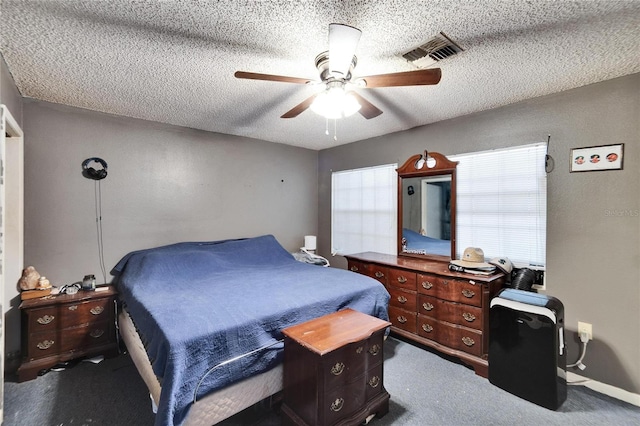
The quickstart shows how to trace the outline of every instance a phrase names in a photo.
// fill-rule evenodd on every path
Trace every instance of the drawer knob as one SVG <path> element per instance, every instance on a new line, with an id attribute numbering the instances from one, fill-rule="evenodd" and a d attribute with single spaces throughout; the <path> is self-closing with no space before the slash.
<path id="1" fill-rule="evenodd" d="M 345 365 L 342 363 L 338 362 L 331 368 L 331 372 L 334 376 L 338 376 L 339 375 L 344 371 Z"/>
<path id="2" fill-rule="evenodd" d="M 98 306 L 94 307 L 90 310 L 91 314 L 96 315 L 97 315 L 101 314 L 104 310 L 105 309 L 101 306 Z"/>
<path id="3" fill-rule="evenodd" d="M 462 315 L 465 320 L 469 322 L 473 322 L 476 318 L 476 316 L 470 313 L 466 312 L 465 311 Z"/>
<path id="4" fill-rule="evenodd" d="M 336 412 L 340 411 L 343 407 L 344 403 L 344 399 L 342 398 L 338 398 L 331 404 L 330 409 L 335 412 Z"/>
<path id="5" fill-rule="evenodd" d="M 72 305 L 68 307 L 68 310 L 73 311 L 77 310 L 78 309 L 78 305 Z"/>
<path id="6" fill-rule="evenodd" d="M 38 323 L 42 325 L 45 325 L 51 323 L 55 318 L 55 316 L 45 315 L 43 317 L 39 317 L 37 320 Z"/>
<path id="7" fill-rule="evenodd" d="M 461 292 L 464 296 L 468 298 L 473 298 L 471 297 L 475 296 L 475 292 L 471 290 L 465 289 L 464 288 Z"/>
<path id="8" fill-rule="evenodd" d="M 403 316 L 398 316 L 397 318 L 398 322 L 401 322 L 399 323 L 403 324 L 407 322 L 407 318 Z"/>
<path id="9" fill-rule="evenodd" d="M 407 302 L 408 300 L 407 298 L 403 296 L 400 296 L 397 298 L 398 302 L 403 304 Z"/>
<path id="10" fill-rule="evenodd" d="M 376 388 L 379 384 L 380 382 L 380 378 L 378 376 L 374 376 L 369 380 L 369 384 L 372 388 Z"/>
<path id="11" fill-rule="evenodd" d="M 376 278 L 380 278 L 384 277 L 384 273 L 380 272 L 381 271 L 377 271 L 375 272 L 375 276 Z"/>
<path id="12" fill-rule="evenodd" d="M 350 270 L 353 272 L 358 272 L 359 270 L 360 269 L 356 266 L 351 266 Z"/>
<path id="13" fill-rule="evenodd" d="M 422 328 L 425 332 L 430 333 L 432 330 L 433 332 L 433 327 L 431 325 L 427 324 L 423 324 L 422 327 Z"/>
<path id="14" fill-rule="evenodd" d="M 94 338 L 98 338 L 100 337 L 104 334 L 104 330 L 100 329 L 95 329 L 90 332 L 90 336 Z"/>
<path id="15" fill-rule="evenodd" d="M 52 347 L 54 343 L 54 341 L 52 340 L 45 340 L 41 342 L 40 342 L 36 345 L 38 349 L 42 350 L 46 350 Z"/>
<path id="16" fill-rule="evenodd" d="M 430 282 L 428 281 L 424 281 L 420 284 L 422 284 L 423 288 L 428 290 L 432 288 L 433 286 L 434 285 Z"/>
<path id="17" fill-rule="evenodd" d="M 426 303 L 423 303 L 423 308 L 428 311 L 431 311 L 434 307 L 434 305 L 428 302 L 424 302 Z"/>
<path id="18" fill-rule="evenodd" d="M 397 278 L 397 280 L 398 282 L 403 284 L 407 282 L 407 278 L 403 277 L 405 276 L 401 276 Z"/>
<path id="19" fill-rule="evenodd" d="M 466 346 L 470 347 L 474 345 L 475 343 L 475 342 L 472 338 L 465 336 L 466 337 L 462 337 L 462 341 Z"/>
<path id="20" fill-rule="evenodd" d="M 379 354 L 381 348 L 380 345 L 376 344 L 375 344 L 369 349 L 369 353 L 373 356 L 375 356 Z"/>

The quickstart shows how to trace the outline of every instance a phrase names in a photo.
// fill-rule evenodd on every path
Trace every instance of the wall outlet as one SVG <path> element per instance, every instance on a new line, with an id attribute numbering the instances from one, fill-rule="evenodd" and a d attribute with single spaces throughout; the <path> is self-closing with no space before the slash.
<path id="1" fill-rule="evenodd" d="M 579 337 L 583 332 L 587 335 L 589 340 L 593 340 L 592 328 L 592 324 L 588 323 L 580 322 L 578 322 L 578 333 Z"/>

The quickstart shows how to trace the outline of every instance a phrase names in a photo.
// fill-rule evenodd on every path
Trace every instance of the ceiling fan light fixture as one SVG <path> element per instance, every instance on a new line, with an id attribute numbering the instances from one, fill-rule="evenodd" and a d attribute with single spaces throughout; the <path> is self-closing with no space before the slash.
<path id="1" fill-rule="evenodd" d="M 341 87 L 331 87 L 316 96 L 310 107 L 314 112 L 328 119 L 338 119 L 347 117 L 352 115 L 359 111 L 361 107 L 360 103 L 357 100 L 351 93 L 347 92 Z"/>
<path id="2" fill-rule="evenodd" d="M 329 25 L 329 68 L 330 74 L 337 78 L 347 78 L 349 71 L 354 60 L 354 56 L 361 34 L 359 29 L 346 25 L 333 23 Z"/>

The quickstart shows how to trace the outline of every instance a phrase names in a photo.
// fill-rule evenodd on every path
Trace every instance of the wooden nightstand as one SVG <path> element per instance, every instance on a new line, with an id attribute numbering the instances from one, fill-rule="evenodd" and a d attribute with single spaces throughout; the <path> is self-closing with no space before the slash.
<path id="1" fill-rule="evenodd" d="M 381 417 L 388 413 L 389 395 L 383 385 L 383 353 L 384 331 L 391 323 L 350 309 L 346 309 L 282 330 L 285 336 L 284 357 L 284 396 L 282 411 L 284 425 L 358 425 L 373 413 Z"/>
<path id="2" fill-rule="evenodd" d="M 108 357 L 116 356 L 118 352 L 115 324 L 116 312 L 116 305 L 115 301 L 117 293 L 111 285 L 100 291 L 80 291 L 73 295 L 64 294 L 40 299 L 25 300 L 20 304 L 22 336 L 22 363 L 18 370 L 18 382 L 35 379 L 39 372 L 50 368 L 59 363 L 86 356 L 104 355 Z"/>

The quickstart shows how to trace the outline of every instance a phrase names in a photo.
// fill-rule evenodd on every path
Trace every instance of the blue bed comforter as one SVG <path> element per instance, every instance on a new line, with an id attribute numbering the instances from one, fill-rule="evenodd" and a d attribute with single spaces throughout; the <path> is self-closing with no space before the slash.
<path id="1" fill-rule="evenodd" d="M 407 244 L 407 249 L 411 250 L 420 251 L 430 254 L 434 254 L 448 256 L 451 254 L 451 244 L 450 240 L 443 240 L 422 235 L 419 233 L 403 227 L 403 236 L 406 240 Z"/>
<path id="2" fill-rule="evenodd" d="M 184 421 L 196 390 L 198 399 L 210 392 L 272 368 L 282 362 L 282 329 L 292 325 L 348 307 L 387 320 L 388 293 L 382 284 L 371 278 L 340 269 L 320 267 L 296 261 L 271 235 L 248 239 L 207 242 L 183 243 L 129 253 L 116 266 L 112 272 L 123 302 L 139 332 L 162 388 L 155 425 L 178 425 Z M 274 343 L 268 348 L 211 370 L 222 362 Z"/>

